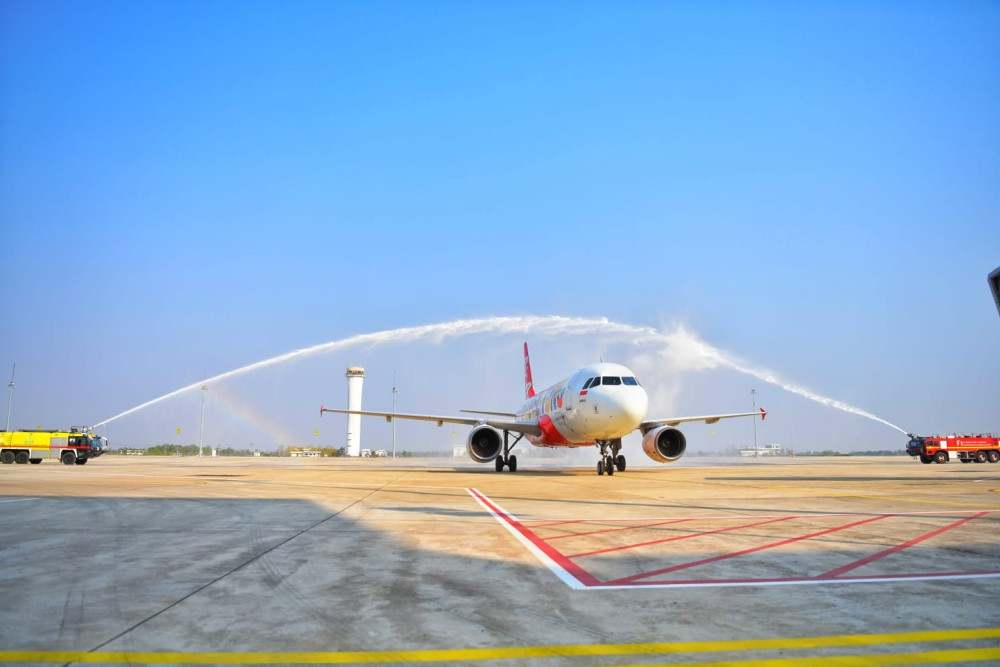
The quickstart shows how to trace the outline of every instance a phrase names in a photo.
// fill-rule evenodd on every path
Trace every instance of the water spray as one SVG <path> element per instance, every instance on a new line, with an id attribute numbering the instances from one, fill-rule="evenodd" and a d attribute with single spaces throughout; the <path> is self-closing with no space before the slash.
<path id="1" fill-rule="evenodd" d="M 873 420 L 905 433 L 903 429 L 871 413 L 838 400 L 823 396 L 801 386 L 785 381 L 772 372 L 751 366 L 707 343 L 680 326 L 670 332 L 661 332 L 654 328 L 613 322 L 605 318 L 575 318 L 559 316 L 514 316 L 469 319 L 362 334 L 300 349 L 247 365 L 182 387 L 95 424 L 93 429 L 189 391 L 199 390 L 211 384 L 271 366 L 317 354 L 364 346 L 374 347 L 386 344 L 424 341 L 439 344 L 446 340 L 481 334 L 527 334 L 546 337 L 595 334 L 627 341 L 637 345 L 658 346 L 658 351 L 666 357 L 683 358 L 684 370 L 707 370 L 724 367 L 752 377 L 823 405 Z"/>

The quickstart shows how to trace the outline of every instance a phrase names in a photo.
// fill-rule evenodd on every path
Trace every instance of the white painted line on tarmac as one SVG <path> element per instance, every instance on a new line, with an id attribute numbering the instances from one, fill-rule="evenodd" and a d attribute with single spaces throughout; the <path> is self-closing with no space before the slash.
<path id="1" fill-rule="evenodd" d="M 569 572 L 552 558 L 546 549 L 556 552 L 542 543 L 535 543 L 528 537 L 526 529 L 518 529 L 516 520 L 502 509 L 475 489 L 469 488 L 465 490 L 521 543 L 540 561 L 550 569 L 561 581 L 573 590 L 586 590 L 588 585 Z"/>

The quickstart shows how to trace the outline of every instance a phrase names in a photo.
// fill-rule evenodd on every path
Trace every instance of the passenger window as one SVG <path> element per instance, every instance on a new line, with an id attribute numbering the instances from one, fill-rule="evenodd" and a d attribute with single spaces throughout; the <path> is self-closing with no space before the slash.
<path id="1" fill-rule="evenodd" d="M 602 385 L 621 385 L 622 381 L 620 377 L 602 377 Z"/>
<path id="2" fill-rule="evenodd" d="M 623 380 L 623 384 L 632 386 L 636 386 L 639 384 L 635 378 L 633 377 L 624 377 Z"/>

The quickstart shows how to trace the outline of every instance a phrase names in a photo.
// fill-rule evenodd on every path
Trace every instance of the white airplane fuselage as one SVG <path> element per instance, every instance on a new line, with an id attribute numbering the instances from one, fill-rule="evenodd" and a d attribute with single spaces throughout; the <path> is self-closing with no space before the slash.
<path id="1" fill-rule="evenodd" d="M 648 396 L 631 371 L 623 365 L 611 363 L 598 363 L 581 368 L 569 377 L 526 400 L 517 413 L 518 421 L 538 420 L 541 436 L 526 435 L 531 443 L 538 446 L 591 446 L 598 440 L 606 441 L 618 439 L 637 429 L 645 418 L 648 407 Z"/>
<path id="2" fill-rule="evenodd" d="M 626 470 L 625 456 L 621 453 L 623 437 L 637 429 L 642 435 L 642 449 L 652 459 L 663 464 L 677 461 L 686 451 L 686 437 L 675 427 L 680 423 L 698 421 L 713 424 L 722 419 L 741 417 L 764 417 L 765 412 L 717 414 L 647 420 L 648 396 L 629 368 L 619 364 L 603 362 L 582 367 L 567 378 L 536 394 L 534 390 L 527 343 L 524 344 L 525 401 L 517 413 L 466 410 L 462 412 L 483 415 L 478 417 L 334 409 L 320 408 L 320 415 L 327 412 L 378 417 L 391 421 L 401 419 L 436 422 L 439 427 L 448 422 L 471 426 L 466 445 L 469 456 L 478 463 L 494 463 L 497 471 L 517 469 L 517 461 L 511 450 L 523 438 L 539 447 L 580 447 L 596 445 L 601 450 L 596 473 L 609 475 Z"/>

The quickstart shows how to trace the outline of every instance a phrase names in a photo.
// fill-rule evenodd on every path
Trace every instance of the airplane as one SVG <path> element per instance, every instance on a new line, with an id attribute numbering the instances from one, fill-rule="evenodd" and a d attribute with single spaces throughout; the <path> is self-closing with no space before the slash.
<path id="1" fill-rule="evenodd" d="M 379 417 L 391 422 L 394 418 L 435 422 L 439 427 L 446 423 L 473 426 L 467 438 L 467 453 L 477 463 L 494 462 L 496 471 L 501 472 L 506 467 L 511 472 L 517 471 L 517 457 L 510 453 L 522 438 L 539 447 L 598 447 L 601 454 L 596 467 L 598 476 L 626 470 L 626 459 L 621 453 L 622 437 L 637 429 L 643 434 L 642 449 L 651 459 L 663 463 L 671 463 L 681 458 L 686 450 L 686 438 L 676 426 L 682 423 L 700 421 L 711 425 L 722 419 L 741 417 L 766 417 L 766 411 L 673 418 L 647 420 L 648 397 L 632 371 L 620 364 L 602 362 L 580 368 L 567 378 L 536 394 L 533 384 L 527 341 L 524 346 L 525 401 L 517 413 L 465 410 L 460 412 L 484 416 L 478 418 L 331 409 L 320 407 L 320 417 L 324 412 Z M 510 443 L 510 433 L 516 434 L 516 439 Z"/>

